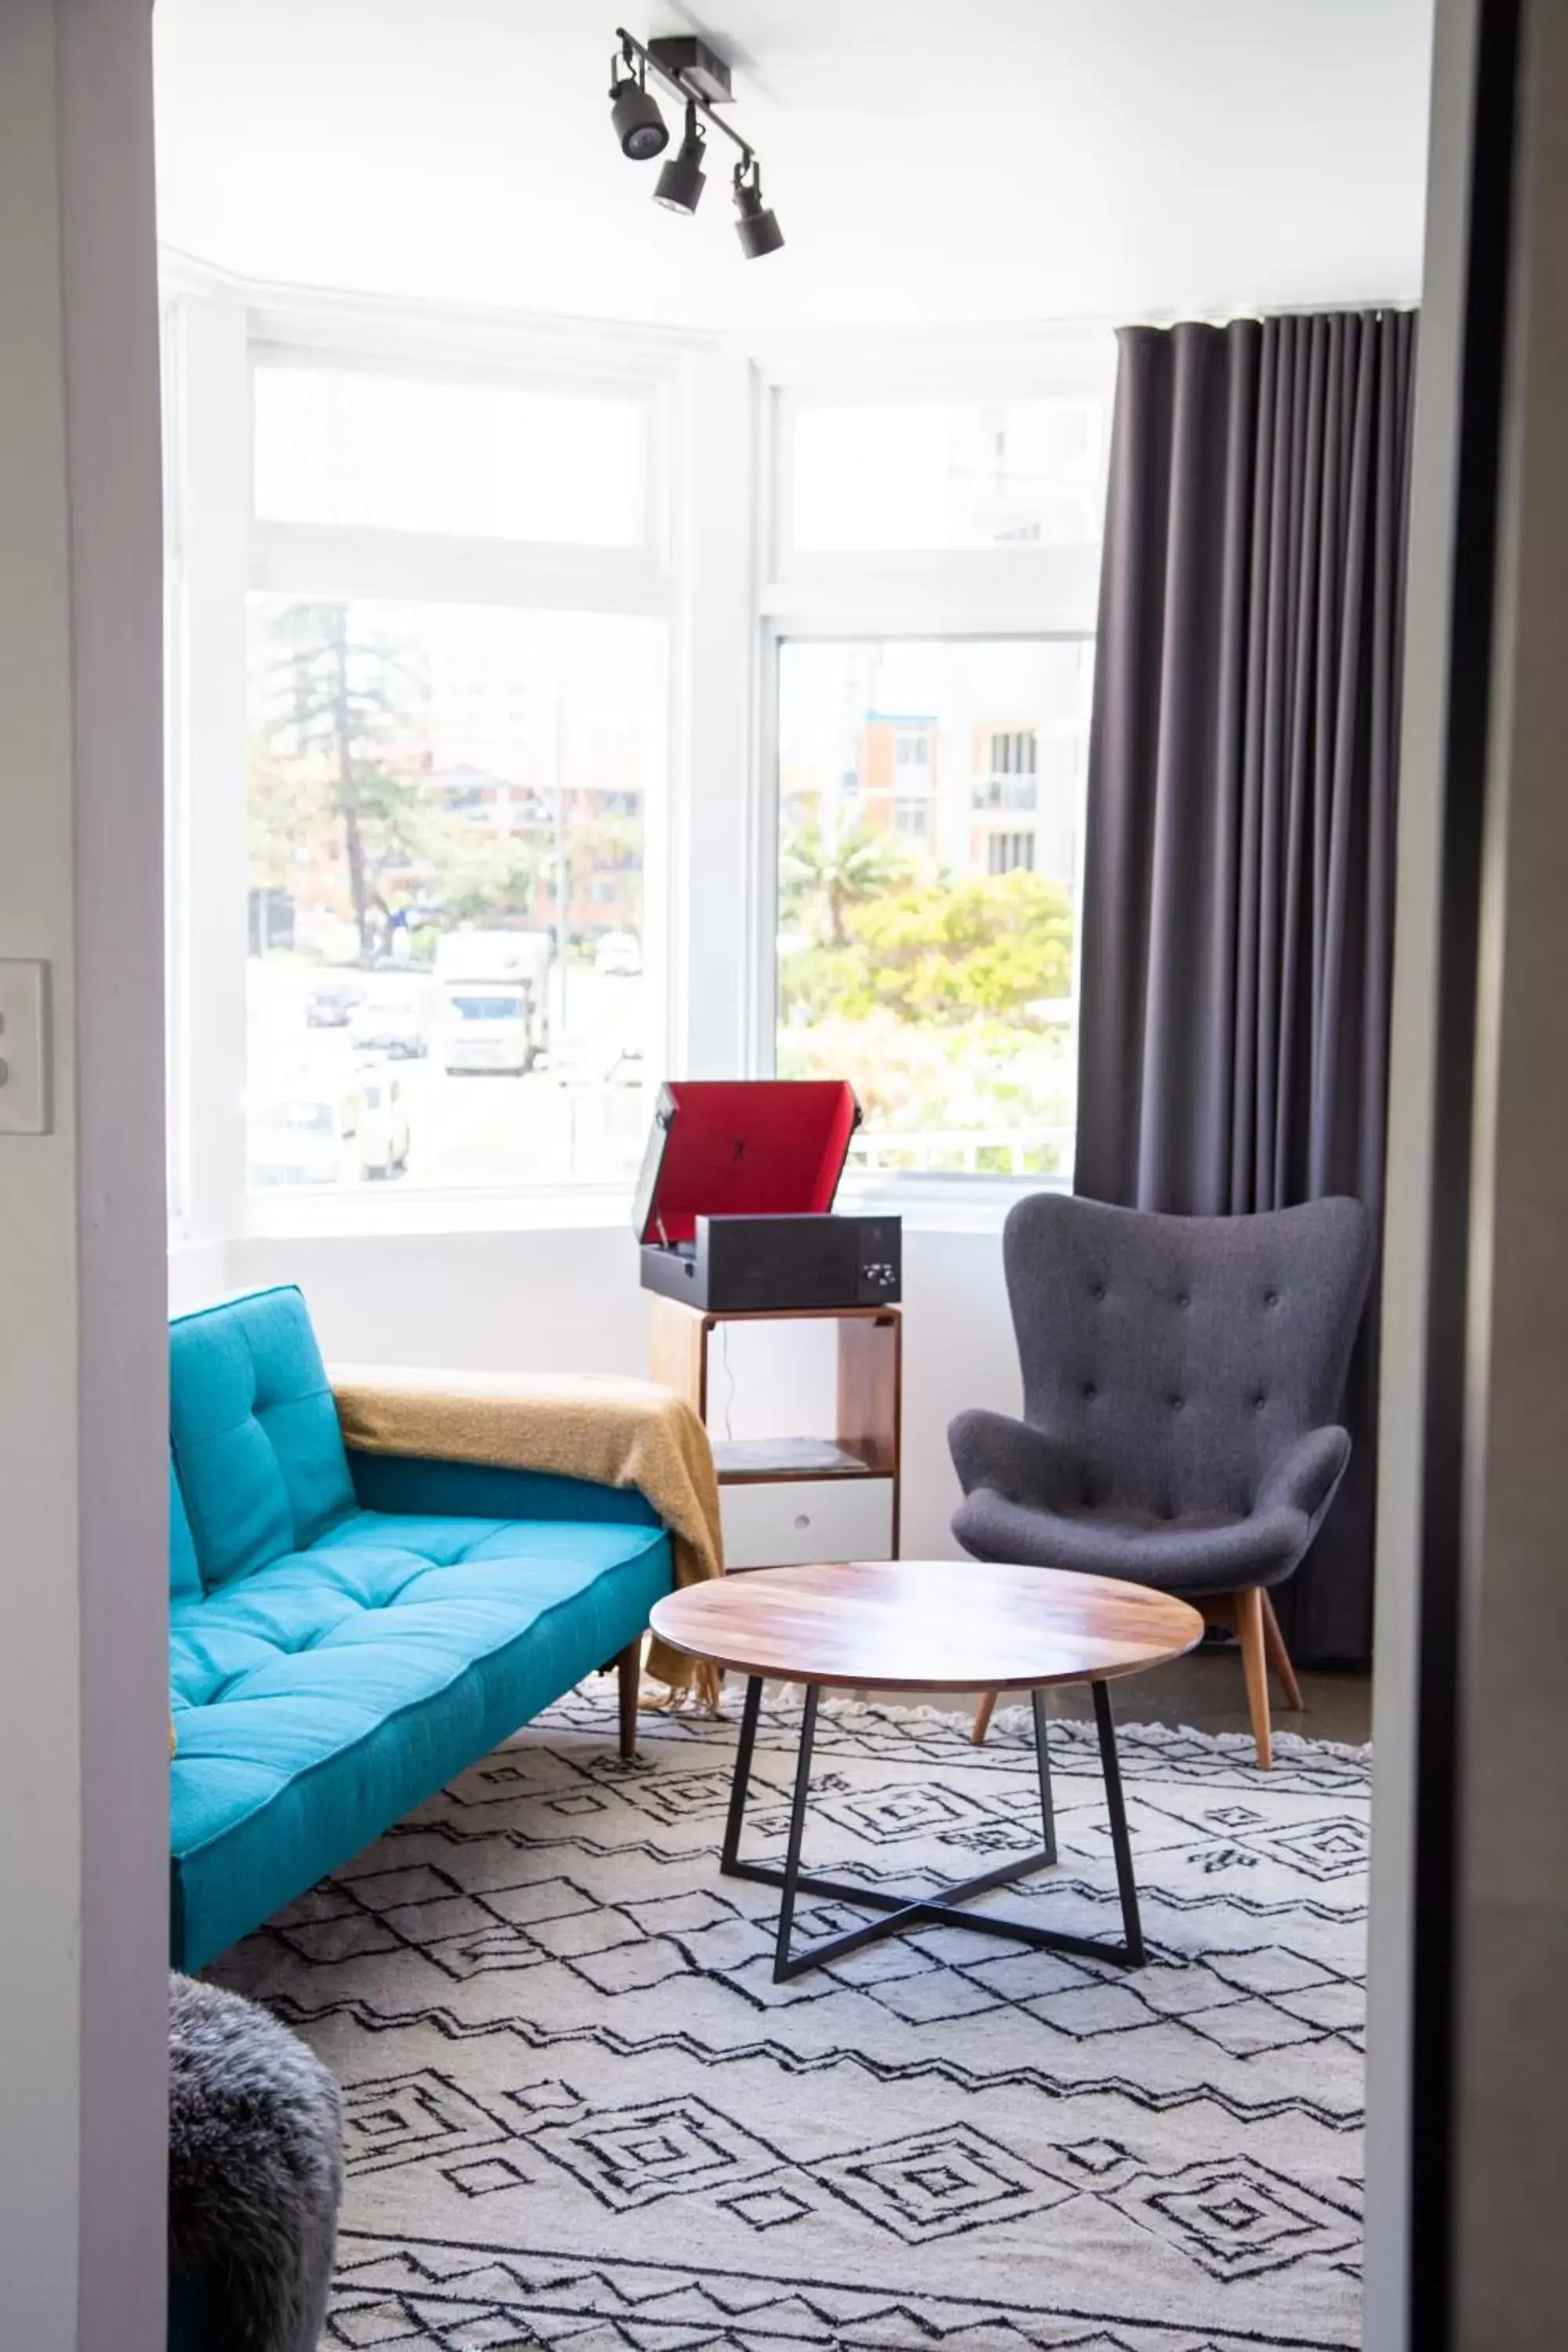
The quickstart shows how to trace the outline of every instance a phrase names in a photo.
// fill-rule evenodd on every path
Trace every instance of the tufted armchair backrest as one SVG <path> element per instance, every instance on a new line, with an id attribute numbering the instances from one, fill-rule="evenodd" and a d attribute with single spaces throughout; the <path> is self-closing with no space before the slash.
<path id="1" fill-rule="evenodd" d="M 334 1403 L 304 1299 L 296 1287 L 285 1286 L 239 1298 L 174 1321 L 170 1328 L 170 1431 L 174 1466 L 184 1508 L 184 1524 L 175 1519 L 171 1549 L 172 1585 L 178 1590 L 186 1535 L 205 1588 L 309 1546 L 324 1528 L 354 1507 L 355 1500 Z"/>
<path id="2" fill-rule="evenodd" d="M 1158 1516 L 1250 1510 L 1264 1473 L 1300 1435 L 1334 1422 L 1370 1277 L 1371 1224 L 1359 1202 L 1333 1197 L 1276 1212 L 1226 1218 L 1190 1218 L 1131 1211 L 1068 1196 L 1042 1193 L 1017 1203 L 1005 1223 L 1005 1265 L 1025 1387 L 1025 1419 L 1065 1445 L 1081 1473 L 1085 1506 L 1124 1503 Z"/>

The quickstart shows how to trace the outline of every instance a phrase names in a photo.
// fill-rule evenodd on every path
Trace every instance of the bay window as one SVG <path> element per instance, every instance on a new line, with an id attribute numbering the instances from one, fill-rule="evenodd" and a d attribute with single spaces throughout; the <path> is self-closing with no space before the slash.
<path id="1" fill-rule="evenodd" d="M 852 1173 L 879 1190 L 958 1177 L 1059 1181 L 1070 1172 L 1082 807 L 1110 341 L 1040 339 L 1005 360 L 978 347 L 941 380 L 896 353 L 757 359 L 710 339 L 584 328 L 542 330 L 317 299 L 258 307 L 201 288 L 171 300 L 171 1024 L 177 1199 L 196 1233 L 624 1215 L 659 1080 L 667 1075 L 847 1076 L 867 1109 Z"/>
<path id="2" fill-rule="evenodd" d="M 850 1165 L 879 1190 L 912 1180 L 980 1176 L 1048 1182 L 1071 1178 L 1076 1087 L 1078 920 L 1108 393 L 1108 353 L 1093 338 L 1041 348 L 1032 386 L 1019 380 L 984 395 L 870 383 L 854 398 L 808 374 L 775 394 L 774 510 L 765 613 L 774 826 L 773 1066 L 782 1076 L 847 1076 L 866 1112 Z"/>

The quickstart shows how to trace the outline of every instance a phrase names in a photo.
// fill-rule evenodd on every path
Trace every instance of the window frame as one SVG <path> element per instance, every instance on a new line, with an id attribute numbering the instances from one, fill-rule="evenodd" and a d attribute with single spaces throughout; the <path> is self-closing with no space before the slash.
<path id="1" fill-rule="evenodd" d="M 678 1053 L 674 846 L 684 827 L 674 800 L 684 745 L 679 674 L 688 634 L 679 506 L 692 368 L 706 356 L 696 339 L 566 331 L 310 297 L 258 309 L 227 281 L 178 266 L 165 270 L 172 385 L 168 414 L 181 424 L 172 476 L 171 589 L 178 647 L 171 748 L 171 1032 L 176 1043 L 175 1101 L 204 1104 L 203 1118 L 179 1121 L 171 1183 L 184 1238 L 530 1226 L 619 1221 L 630 1188 L 617 1181 L 419 1188 L 416 1194 L 257 1188 L 248 1178 L 242 1073 L 246 1063 L 247 896 L 244 784 L 247 612 L 253 593 L 342 596 L 632 615 L 665 625 L 658 751 L 661 785 L 644 808 L 645 961 L 648 973 L 651 1066 Z M 643 542 L 631 548 L 586 548 L 261 520 L 254 511 L 254 383 L 258 367 L 280 364 L 635 397 L 644 412 Z"/>
<path id="2" fill-rule="evenodd" d="M 1116 349 L 1109 330 L 1044 331 L 1000 340 L 979 334 L 961 359 L 918 362 L 898 338 L 835 352 L 819 342 L 794 353 L 775 351 L 763 362 L 763 437 L 757 475 L 765 493 L 758 536 L 756 837 L 751 895 L 750 1074 L 772 1076 L 777 1066 L 780 656 L 785 642 L 918 639 L 1046 642 L 1094 646 L 1098 621 L 1100 551 L 1033 546 L 918 554 L 799 556 L 784 539 L 793 494 L 790 438 L 803 399 L 874 403 L 1080 392 L 1100 401 L 1104 418 L 1097 495 L 1104 489 Z M 876 1205 L 914 1213 L 925 1223 L 992 1228 L 1014 1199 L 1042 1187 L 1069 1189 L 1071 1179 L 881 1172 L 846 1180 L 841 1197 L 847 1205 Z M 1074 1030 L 1078 1026 L 1081 927 L 1076 925 L 1070 1000 Z M 1074 900 L 1081 906 L 1084 826 L 1079 805 Z"/>
<path id="3" fill-rule="evenodd" d="M 163 284 L 170 312 L 176 660 L 171 772 L 171 999 L 177 1160 L 171 1188 L 184 1237 L 195 1244 L 258 1235 L 458 1232 L 620 1224 L 630 1206 L 626 1184 L 287 1192 L 248 1186 L 242 1085 L 246 1042 L 247 885 L 244 794 L 247 600 L 252 592 L 330 593 L 651 614 L 667 625 L 662 790 L 645 810 L 645 956 L 663 1066 L 693 1076 L 770 1076 L 775 1066 L 778 650 L 785 637 L 1094 637 L 1099 551 L 1019 547 L 779 564 L 781 438 L 794 401 L 1092 391 L 1109 420 L 1115 347 L 1109 330 L 963 331 L 963 349 L 936 351 L 929 330 L 772 339 L 531 320 L 440 306 L 253 288 L 168 255 Z M 279 362 L 640 395 L 649 425 L 645 544 L 598 550 L 260 520 L 252 511 L 254 370 Z M 880 1178 L 892 1204 L 938 1223 L 990 1230 L 1018 1186 L 1004 1177 Z"/>
<path id="4" fill-rule="evenodd" d="M 1099 541 L 1079 548 L 1022 542 L 984 549 L 826 551 L 801 550 L 792 543 L 795 427 L 802 412 L 816 406 L 847 407 L 1080 395 L 1100 404 L 1104 422 L 1089 497 L 1093 512 L 1102 508 L 1114 371 L 1114 341 L 1108 330 L 1045 328 L 1008 335 L 964 332 L 962 352 L 936 358 L 928 337 L 889 336 L 877 347 L 826 339 L 775 352 L 763 369 L 771 395 L 765 472 L 765 527 L 761 536 L 769 610 L 806 609 L 838 599 L 885 593 L 896 582 L 913 602 L 928 597 L 1012 606 L 1041 602 L 1053 608 L 1098 597 Z"/>
<path id="5" fill-rule="evenodd" d="M 639 538 L 619 547 L 280 520 L 252 513 L 252 586 L 255 593 L 354 594 L 668 615 L 672 604 L 668 386 L 663 375 L 543 367 L 535 360 L 503 367 L 492 360 L 466 365 L 410 348 L 401 355 L 346 340 L 334 344 L 252 331 L 247 343 L 253 420 L 258 373 L 270 370 L 342 373 L 399 382 L 546 391 L 567 398 L 634 400 L 641 409 L 643 478 Z"/>

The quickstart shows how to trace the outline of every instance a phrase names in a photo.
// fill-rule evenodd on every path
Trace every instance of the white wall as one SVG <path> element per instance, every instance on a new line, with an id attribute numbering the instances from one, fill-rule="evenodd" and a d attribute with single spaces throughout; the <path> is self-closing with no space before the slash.
<path id="1" fill-rule="evenodd" d="M 0 10 L 0 956 L 47 959 L 52 984 L 52 1132 L 0 1138 L 0 1489 L 5 1495 L 5 1642 L 0 1647 L 0 1873 L 8 1911 L 0 1969 L 0 2345 L 14 2352 L 153 2352 L 163 2335 L 167 1928 L 166 1551 L 163 1391 L 159 428 L 148 0 L 5 0 Z"/>
<path id="2" fill-rule="evenodd" d="M 237 1289 L 292 1279 L 302 1286 L 328 1358 L 500 1370 L 647 1373 L 647 1311 L 630 1230 L 614 1229 L 249 1240 L 173 1255 L 170 1300 L 175 1312 Z M 908 1557 L 954 1555 L 948 1522 L 959 1496 L 944 1442 L 947 1423 L 957 1411 L 980 1402 L 1016 1411 L 1020 1386 L 1002 1278 L 1000 1234 L 911 1230 L 905 1234 L 905 1384 L 903 1553 Z M 808 1429 L 824 1399 L 823 1368 L 810 1347 L 783 1333 L 764 1361 L 755 1334 L 734 1345 L 735 1433 Z"/>

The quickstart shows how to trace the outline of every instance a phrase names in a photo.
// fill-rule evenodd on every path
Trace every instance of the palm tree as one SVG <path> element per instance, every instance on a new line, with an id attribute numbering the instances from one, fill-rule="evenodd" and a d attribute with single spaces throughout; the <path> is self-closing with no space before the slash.
<path id="1" fill-rule="evenodd" d="M 899 845 L 888 835 L 871 833 L 862 824 L 825 829 L 820 817 L 813 816 L 791 833 L 782 850 L 780 880 L 782 903 L 787 914 L 797 921 L 808 921 L 818 909 L 826 919 L 826 938 L 836 948 L 848 944 L 847 917 L 852 908 L 879 898 L 908 877 L 908 863 Z"/>

